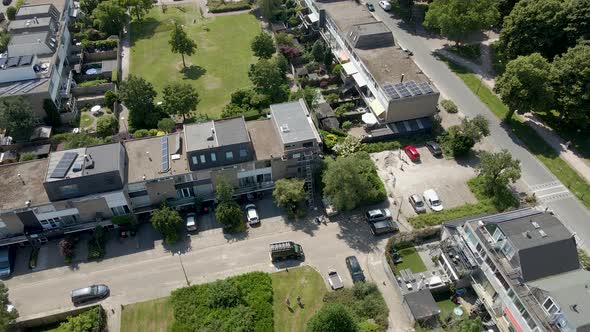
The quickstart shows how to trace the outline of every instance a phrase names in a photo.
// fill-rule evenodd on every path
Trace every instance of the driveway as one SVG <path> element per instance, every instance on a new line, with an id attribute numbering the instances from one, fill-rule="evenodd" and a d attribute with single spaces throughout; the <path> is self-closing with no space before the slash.
<path id="1" fill-rule="evenodd" d="M 107 249 L 107 256 L 102 262 L 80 262 L 73 267 L 61 266 L 30 273 L 22 271 L 5 282 L 10 291 L 10 298 L 23 318 L 40 316 L 73 308 L 69 298 L 69 290 L 95 283 L 106 283 L 111 289 L 111 296 L 102 302 L 109 312 L 111 330 L 117 331 L 121 305 L 168 296 L 172 290 L 191 284 L 203 283 L 245 272 L 256 271 L 274 272 L 284 268 L 305 264 L 316 268 L 324 278 L 330 268 L 337 269 L 347 287 L 352 286 L 352 281 L 344 262 L 345 256 L 356 255 L 368 279 L 372 279 L 382 287 L 390 287 L 383 271 L 382 254 L 387 237 L 373 237 L 363 219 L 357 216 L 343 216 L 339 222 L 317 225 L 312 216 L 299 220 L 286 220 L 263 207 L 269 204 L 267 200 L 262 200 L 258 211 L 262 217 L 260 227 L 248 229 L 247 234 L 227 235 L 218 227 L 192 235 L 186 235 L 181 242 L 173 246 L 163 245 L 149 225 L 143 225 L 136 238 L 120 240 L 112 236 Z M 268 255 L 268 243 L 284 240 L 291 240 L 301 244 L 306 254 L 305 262 L 272 265 Z M 386 296 L 392 315 L 392 331 L 406 330 L 410 323 L 405 321 L 399 301 Z M 369 253 L 373 257 L 369 265 Z M 390 294 L 392 290 L 384 290 Z"/>
<path id="2" fill-rule="evenodd" d="M 549 170 L 544 167 L 511 132 L 507 131 L 500 121 L 471 91 L 443 62 L 437 59 L 431 47 L 431 36 L 420 32 L 415 33 L 414 29 L 377 7 L 377 0 L 367 0 L 375 5 L 376 9 L 374 15 L 383 21 L 392 31 L 397 43 L 401 43 L 407 48 L 412 50 L 414 54 L 413 58 L 421 69 L 435 84 L 445 98 L 452 99 L 464 114 L 471 117 L 478 115 L 482 115 L 489 120 L 491 135 L 487 139 L 494 150 L 508 149 L 513 156 L 521 161 L 522 179 L 529 191 L 537 193 L 541 205 L 549 208 L 569 227 L 576 233 L 580 245 L 588 250 L 590 241 L 590 225 L 587 221 L 590 217 L 590 213 Z"/>

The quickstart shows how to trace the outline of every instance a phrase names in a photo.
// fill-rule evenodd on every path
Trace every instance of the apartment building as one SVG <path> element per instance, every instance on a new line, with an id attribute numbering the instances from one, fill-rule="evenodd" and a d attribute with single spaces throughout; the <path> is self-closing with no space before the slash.
<path id="1" fill-rule="evenodd" d="M 309 202 L 313 203 L 313 190 L 312 173 L 321 152 L 321 140 L 303 100 L 272 105 L 270 115 L 265 119 L 247 122 L 241 117 L 209 121 L 185 126 L 182 132 L 159 136 L 50 153 L 49 158 L 0 166 L 0 246 L 28 242 L 42 242 L 51 237 L 94 228 L 98 225 L 110 225 L 110 218 L 120 215 L 148 213 L 158 208 L 164 202 L 175 208 L 192 205 L 198 200 L 205 201 L 214 200 L 215 186 L 220 181 L 226 181 L 234 186 L 236 195 L 273 190 L 275 181 L 282 178 L 300 177 L 306 180 Z"/>
<path id="2" fill-rule="evenodd" d="M 485 323 L 502 331 L 590 331 L 590 272 L 580 268 L 575 237 L 553 214 L 535 209 L 524 209 L 491 216 L 444 224 L 443 232 L 444 241 L 452 243 L 457 250 L 458 255 L 453 259 L 469 261 L 471 285 L 491 319 Z M 450 260 L 443 260 L 447 270 L 456 271 L 455 263 Z"/>
<path id="3" fill-rule="evenodd" d="M 26 5 L 21 6 L 17 12 L 14 20 L 9 23 L 8 30 L 11 36 L 7 52 L 4 57 L 0 57 L 0 98 L 24 95 L 41 118 L 46 116 L 43 107 L 43 99 L 51 99 L 60 110 L 64 109 L 68 110 L 72 107 L 69 103 L 72 77 L 70 64 L 68 60 L 72 52 L 71 36 L 68 27 L 74 5 L 73 0 L 59 0 L 55 1 L 39 0 L 29 0 Z"/>
<path id="4" fill-rule="evenodd" d="M 396 41 L 390 29 L 382 22 L 378 20 L 367 10 L 366 6 L 351 0 L 305 0 L 304 4 L 307 8 L 307 14 L 302 17 L 305 26 L 311 31 L 318 31 L 332 49 L 334 55 L 343 66 L 343 78 L 346 84 L 354 84 L 365 102 L 380 124 L 376 135 L 399 135 L 417 131 L 428 130 L 432 124 L 430 119 L 436 112 L 439 94 L 431 81 L 424 75 L 411 58 Z"/>

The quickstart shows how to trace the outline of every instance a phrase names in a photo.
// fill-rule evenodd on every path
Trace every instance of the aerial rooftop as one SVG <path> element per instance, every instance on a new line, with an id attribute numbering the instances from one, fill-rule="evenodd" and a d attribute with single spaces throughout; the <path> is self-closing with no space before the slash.
<path id="1" fill-rule="evenodd" d="M 128 158 L 128 182 L 131 183 L 144 181 L 177 174 L 182 174 L 190 172 L 182 142 L 182 136 L 179 132 L 165 136 L 144 138 L 126 141 L 124 143 Z M 167 140 L 167 147 L 164 149 L 164 140 Z M 168 162 L 167 169 L 164 169 L 166 161 Z"/>
<path id="2" fill-rule="evenodd" d="M 236 117 L 224 119 L 207 121 L 207 122 L 185 125 L 184 128 L 185 143 L 187 151 L 196 151 L 209 148 L 249 142 L 250 140 L 246 127 L 245 121 L 243 117 Z"/>
<path id="3" fill-rule="evenodd" d="M 55 152 L 50 154 L 47 170 L 45 177 L 45 182 L 59 181 L 65 179 L 86 176 L 120 170 L 122 149 L 122 145 L 118 143 L 107 144 L 88 147 Z"/>
<path id="4" fill-rule="evenodd" d="M 26 208 L 26 201 L 30 201 L 31 206 L 36 206 L 49 202 L 43 183 L 45 171 L 48 165 L 48 159 L 38 159 L 33 161 L 3 165 L 0 166 L 0 211 L 22 208 Z"/>
<path id="5" fill-rule="evenodd" d="M 321 141 L 313 123 L 310 117 L 307 108 L 303 99 L 299 99 L 298 101 L 270 105 L 271 113 L 271 117 L 273 120 L 280 137 L 283 144 L 290 144 L 313 140 Z"/>
<path id="6" fill-rule="evenodd" d="M 283 154 L 283 146 L 280 142 L 280 139 L 272 121 L 269 119 L 261 119 L 263 120 L 249 121 L 246 123 L 252 142 L 256 160 L 266 160 L 282 156 Z"/>

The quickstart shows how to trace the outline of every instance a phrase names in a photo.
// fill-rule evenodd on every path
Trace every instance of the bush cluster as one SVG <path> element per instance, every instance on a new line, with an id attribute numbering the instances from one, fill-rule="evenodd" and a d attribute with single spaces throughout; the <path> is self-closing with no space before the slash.
<path id="1" fill-rule="evenodd" d="M 214 1 L 208 1 L 208 7 L 210 13 L 219 13 L 235 11 L 246 10 L 251 8 L 253 6 L 249 2 L 245 1 L 233 2 L 226 3 Z"/>
<path id="2" fill-rule="evenodd" d="M 196 325 L 203 331 L 273 331 L 273 299 L 272 282 L 269 274 L 261 272 L 253 272 L 213 282 L 179 289 L 172 292 L 171 299 L 175 318 L 172 330 L 177 331 L 193 330 Z"/>
<path id="3" fill-rule="evenodd" d="M 449 113 L 456 113 L 458 112 L 458 108 L 454 102 L 451 100 L 445 99 L 441 101 L 441 106 Z"/>
<path id="4" fill-rule="evenodd" d="M 105 245 L 107 240 L 107 234 L 105 230 L 102 226 L 97 226 L 94 231 L 92 238 L 89 239 L 87 243 L 88 249 L 88 260 L 99 259 L 103 258 L 106 253 Z"/>

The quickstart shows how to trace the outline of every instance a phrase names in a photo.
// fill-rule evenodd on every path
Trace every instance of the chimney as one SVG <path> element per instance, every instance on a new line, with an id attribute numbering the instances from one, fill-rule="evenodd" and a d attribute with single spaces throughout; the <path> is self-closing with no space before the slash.
<path id="1" fill-rule="evenodd" d="M 403 82 L 404 80 L 405 74 L 402 73 L 400 82 Z"/>

